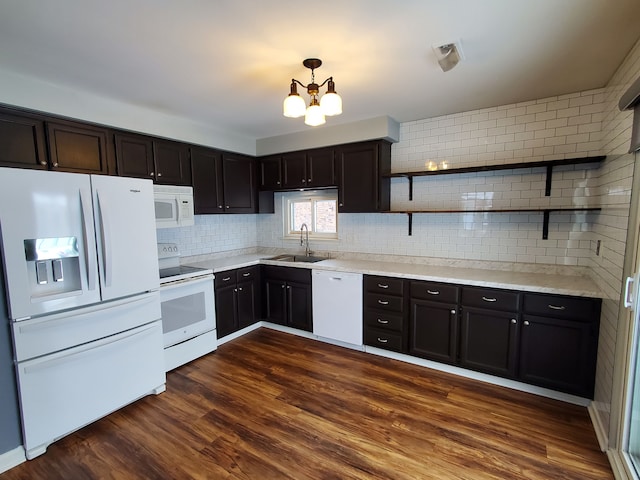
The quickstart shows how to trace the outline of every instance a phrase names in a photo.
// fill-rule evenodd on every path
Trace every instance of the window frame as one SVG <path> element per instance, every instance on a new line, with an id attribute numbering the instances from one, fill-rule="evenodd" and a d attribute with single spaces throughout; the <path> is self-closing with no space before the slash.
<path id="1" fill-rule="evenodd" d="M 293 203 L 304 201 L 312 201 L 311 212 L 312 220 L 309 226 L 309 239 L 314 240 L 321 240 L 334 241 L 338 240 L 338 231 L 339 227 L 338 218 L 338 197 L 336 189 L 329 189 L 325 190 L 284 192 L 282 197 L 283 205 L 283 237 L 286 239 L 299 239 L 301 234 L 301 230 L 292 230 L 292 212 L 291 208 Z M 314 217 L 315 213 L 314 203 L 318 201 L 334 200 L 336 207 L 335 219 L 336 227 L 336 233 L 316 232 L 314 227 L 315 221 Z"/>

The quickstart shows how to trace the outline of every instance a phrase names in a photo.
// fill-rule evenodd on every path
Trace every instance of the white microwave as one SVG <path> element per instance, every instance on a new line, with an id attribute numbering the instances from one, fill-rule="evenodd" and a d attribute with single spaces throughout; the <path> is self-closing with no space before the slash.
<path id="1" fill-rule="evenodd" d="M 193 188 L 189 186 L 154 185 L 154 196 L 155 210 L 156 228 L 171 228 L 189 226 L 194 225 L 194 217 Z"/>

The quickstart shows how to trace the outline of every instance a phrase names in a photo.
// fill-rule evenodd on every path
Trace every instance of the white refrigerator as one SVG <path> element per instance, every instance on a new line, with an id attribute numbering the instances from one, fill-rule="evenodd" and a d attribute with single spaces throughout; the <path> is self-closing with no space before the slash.
<path id="1" fill-rule="evenodd" d="M 0 168 L 0 231 L 9 317 L 14 345 L 24 446 L 29 459 L 43 453 L 50 443 L 145 395 L 164 391 L 165 382 L 153 192 L 152 181 L 128 178 L 4 168 Z"/>

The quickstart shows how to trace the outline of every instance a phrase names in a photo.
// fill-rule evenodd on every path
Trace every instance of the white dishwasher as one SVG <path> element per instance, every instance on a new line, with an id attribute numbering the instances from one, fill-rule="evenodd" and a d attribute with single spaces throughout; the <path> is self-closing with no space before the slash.
<path id="1" fill-rule="evenodd" d="M 320 337 L 359 346 L 363 346 L 363 297 L 362 274 L 317 270 L 312 270 L 313 333 Z"/>

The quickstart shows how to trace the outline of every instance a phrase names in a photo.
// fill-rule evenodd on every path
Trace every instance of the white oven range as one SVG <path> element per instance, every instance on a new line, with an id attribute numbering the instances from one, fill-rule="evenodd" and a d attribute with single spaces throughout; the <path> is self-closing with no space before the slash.
<path id="1" fill-rule="evenodd" d="M 158 243 L 158 254 L 160 273 L 160 293 L 165 361 L 165 370 L 169 371 L 217 349 L 213 270 L 180 265 L 180 254 L 177 245 L 172 243 Z"/>

